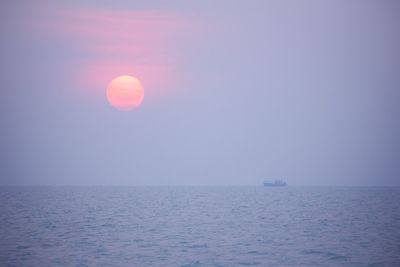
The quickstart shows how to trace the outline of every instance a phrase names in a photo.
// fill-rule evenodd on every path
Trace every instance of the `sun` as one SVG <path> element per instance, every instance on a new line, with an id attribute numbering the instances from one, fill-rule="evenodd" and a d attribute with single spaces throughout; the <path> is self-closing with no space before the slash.
<path id="1" fill-rule="evenodd" d="M 123 75 L 115 78 L 110 82 L 107 88 L 107 98 L 109 103 L 115 108 L 122 111 L 129 111 L 140 106 L 144 98 L 144 90 L 139 80 L 131 76 L 127 75 Z"/>

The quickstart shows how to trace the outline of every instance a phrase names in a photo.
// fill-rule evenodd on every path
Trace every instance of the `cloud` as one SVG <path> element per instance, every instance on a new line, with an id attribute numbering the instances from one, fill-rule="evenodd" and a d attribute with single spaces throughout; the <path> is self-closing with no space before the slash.
<path id="1" fill-rule="evenodd" d="M 143 84 L 148 93 L 161 93 L 176 86 L 185 77 L 179 77 L 178 72 L 182 58 L 179 53 L 179 48 L 183 42 L 189 41 L 194 32 L 194 21 L 177 13 L 163 10 L 124 10 L 85 8 L 75 8 L 62 9 L 52 14 L 51 22 L 44 20 L 42 25 L 50 36 L 72 46 L 83 57 L 74 59 L 77 64 L 77 83 L 83 87 L 102 91 L 110 80 L 119 75 L 129 74 L 138 78 Z"/>

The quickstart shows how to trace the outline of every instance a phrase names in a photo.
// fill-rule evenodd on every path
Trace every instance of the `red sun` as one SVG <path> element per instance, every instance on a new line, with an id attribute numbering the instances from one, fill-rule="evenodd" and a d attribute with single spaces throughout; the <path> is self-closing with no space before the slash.
<path id="1" fill-rule="evenodd" d="M 129 111 L 139 106 L 143 100 L 144 96 L 144 90 L 140 82 L 136 78 L 126 75 L 122 75 L 124 76 L 119 76 L 113 79 L 110 83 L 107 88 L 107 98 L 110 104 L 115 108 L 122 111 Z"/>

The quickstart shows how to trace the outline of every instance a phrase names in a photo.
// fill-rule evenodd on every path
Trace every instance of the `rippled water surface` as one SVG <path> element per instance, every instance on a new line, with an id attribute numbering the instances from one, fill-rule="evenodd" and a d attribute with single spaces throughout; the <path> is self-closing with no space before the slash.
<path id="1" fill-rule="evenodd" d="M 200 266 L 400 266 L 400 188 L 293 187 L 279 188 L 249 187 L 1 187 L 0 195 L 0 266 Z"/>

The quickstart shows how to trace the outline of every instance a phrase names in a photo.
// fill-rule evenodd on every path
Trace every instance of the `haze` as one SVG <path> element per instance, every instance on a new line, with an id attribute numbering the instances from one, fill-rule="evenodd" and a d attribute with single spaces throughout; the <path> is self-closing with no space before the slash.
<path id="1" fill-rule="evenodd" d="M 284 179 L 291 185 L 400 185 L 400 121 L 399 117 L 400 81 L 400 6 L 398 1 L 263 1 L 200 1 L 143 1 L 133 4 L 128 1 L 101 2 L 97 1 L 80 1 L 60 3 L 7 1 L 0 4 L 0 102 L 0 184 L 8 185 L 260 185 L 264 179 Z M 145 97 L 140 107 L 130 112 L 117 111 L 108 105 L 105 93 L 108 82 L 114 77 L 127 74 L 137 77 L 143 82 Z"/>

